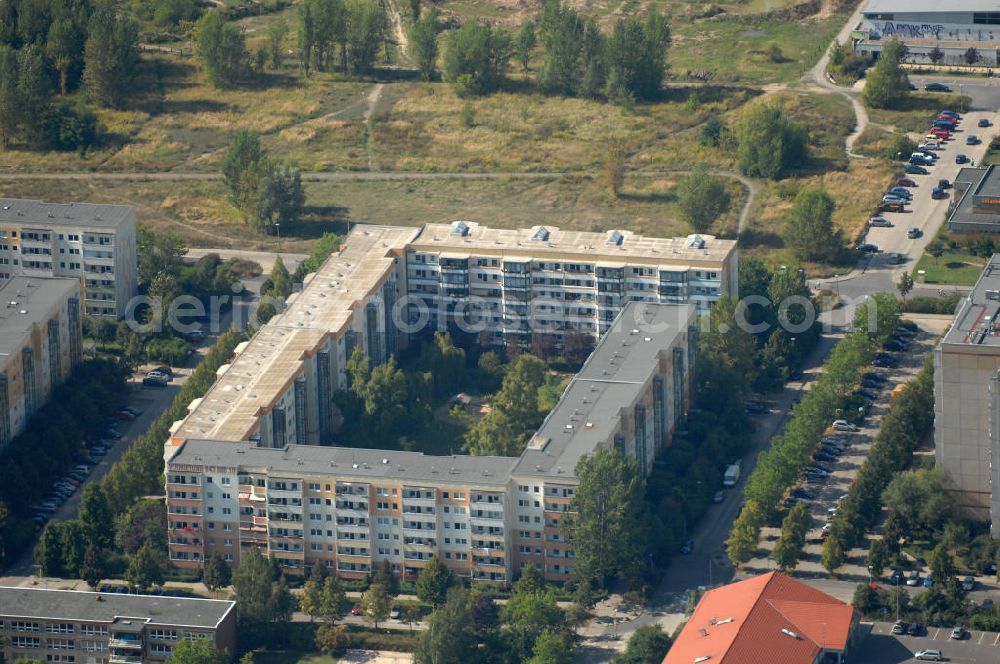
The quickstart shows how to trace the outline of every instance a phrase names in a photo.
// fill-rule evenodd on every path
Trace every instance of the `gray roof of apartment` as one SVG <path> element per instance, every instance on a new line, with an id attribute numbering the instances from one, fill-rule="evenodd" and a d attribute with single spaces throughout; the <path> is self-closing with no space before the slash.
<path id="1" fill-rule="evenodd" d="M 512 457 L 474 456 L 459 455 L 447 456 L 432 456 L 416 452 L 290 444 L 284 448 L 253 447 L 252 443 L 203 440 L 187 440 L 168 462 L 173 465 L 238 467 L 253 473 L 254 469 L 267 469 L 274 477 L 286 472 L 293 476 L 314 475 L 331 475 L 351 481 L 367 482 L 380 480 L 411 484 L 428 483 L 504 487 L 518 458 Z"/>
<path id="2" fill-rule="evenodd" d="M 993 254 L 969 295 L 960 301 L 953 323 L 941 342 L 950 345 L 983 346 L 1000 347 L 1000 291 L 1000 254 Z"/>
<path id="3" fill-rule="evenodd" d="M 111 623 L 116 617 L 126 617 L 134 619 L 148 619 L 150 624 L 198 628 L 215 628 L 235 606 L 235 602 L 229 601 L 144 595 L 95 593 L 91 592 L 0 586 L 0 615 L 24 618 Z"/>
<path id="4" fill-rule="evenodd" d="M 621 410 L 632 405 L 639 396 L 654 370 L 660 353 L 673 345 L 678 335 L 686 330 L 694 314 L 694 305 L 649 304 L 641 302 L 630 302 L 620 313 L 613 326 L 603 337 L 585 364 L 567 388 L 555 408 L 551 411 L 519 460 L 513 475 L 542 477 L 553 480 L 561 478 L 575 479 L 575 466 L 581 458 L 596 451 L 599 445 L 607 441 L 617 428 Z"/>
<path id="5" fill-rule="evenodd" d="M 134 207 L 125 205 L 95 204 L 74 202 L 66 204 L 44 202 L 40 200 L 0 198 L 0 222 L 22 225 L 29 225 L 36 223 L 40 226 L 80 226 L 101 229 L 115 230 L 129 224 L 135 224 Z"/>
<path id="6" fill-rule="evenodd" d="M 974 211 L 974 197 L 979 195 L 1000 197 L 1000 173 L 994 165 L 987 168 L 965 168 L 960 171 L 955 181 L 967 185 L 948 220 L 949 224 L 954 223 L 969 224 L 987 226 L 995 226 L 1000 225 L 1000 214 L 978 212 Z"/>
<path id="7" fill-rule="evenodd" d="M 985 11 L 998 11 L 998 6 L 996 0 L 956 0 L 946 3 L 939 0 L 868 0 L 863 9 L 863 14 L 876 13 L 892 13 L 907 14 L 918 13 L 951 14 Z"/>
<path id="8" fill-rule="evenodd" d="M 6 356 L 19 351 L 36 324 L 44 323 L 52 306 L 70 294 L 80 294 L 81 288 L 80 280 L 76 278 L 29 278 L 18 276 L 10 279 L 0 287 L 0 355 Z"/>

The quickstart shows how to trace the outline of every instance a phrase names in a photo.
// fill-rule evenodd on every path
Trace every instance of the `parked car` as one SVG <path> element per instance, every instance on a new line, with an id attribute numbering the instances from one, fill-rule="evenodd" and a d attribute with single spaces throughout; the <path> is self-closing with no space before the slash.
<path id="1" fill-rule="evenodd" d="M 937 128 L 930 128 L 924 138 L 926 140 L 936 140 L 940 142 L 947 141 L 950 137 L 950 132 Z"/>
<path id="2" fill-rule="evenodd" d="M 912 200 L 913 194 L 908 189 L 904 187 L 894 186 L 886 193 L 898 196 L 907 200 Z"/>
<path id="3" fill-rule="evenodd" d="M 908 160 L 909 165 L 916 165 L 926 167 L 935 165 L 933 161 L 922 156 L 916 155 L 912 155 Z"/>
<path id="4" fill-rule="evenodd" d="M 856 432 L 859 430 L 857 426 L 842 419 L 838 419 L 833 422 L 831 426 L 835 431 L 846 432 Z"/>
<path id="5" fill-rule="evenodd" d="M 966 630 L 961 626 L 957 626 L 952 629 L 950 636 L 950 639 L 957 640 L 961 640 L 965 638 L 966 634 Z"/>
<path id="6" fill-rule="evenodd" d="M 360 616 L 364 615 L 364 610 L 363 606 L 361 602 L 356 602 L 351 609 L 351 615 L 356 616 Z"/>
<path id="7" fill-rule="evenodd" d="M 874 389 L 878 390 L 883 388 L 883 383 L 867 379 L 862 379 L 861 384 L 863 388 Z"/>
<path id="8" fill-rule="evenodd" d="M 956 128 L 956 123 L 948 119 L 937 119 L 932 123 L 932 127 L 944 129 L 952 133 Z"/>
<path id="9" fill-rule="evenodd" d="M 876 245 L 869 243 L 864 243 L 857 245 L 857 251 L 864 253 L 878 253 L 879 249 Z"/>
<path id="10" fill-rule="evenodd" d="M 968 146 L 972 146 L 980 144 L 981 140 L 975 135 L 970 135 L 966 137 L 965 144 Z"/>
<path id="11" fill-rule="evenodd" d="M 814 492 L 809 490 L 803 487 L 799 487 L 792 491 L 792 495 L 798 498 L 805 500 L 815 500 L 818 495 Z"/>
<path id="12" fill-rule="evenodd" d="M 399 619 L 401 611 L 400 607 L 397 605 L 393 605 L 390 611 L 389 618 L 392 619 Z"/>
<path id="13" fill-rule="evenodd" d="M 940 114 L 950 116 L 958 120 L 961 120 L 961 115 L 954 111 L 947 109 L 940 111 Z"/>
<path id="14" fill-rule="evenodd" d="M 896 179 L 895 186 L 906 187 L 916 187 L 917 185 L 915 181 L 909 178 L 902 178 Z"/>
<path id="15" fill-rule="evenodd" d="M 981 128 L 986 128 L 991 126 L 990 122 L 987 118 L 983 118 L 978 121 L 977 126 Z"/>
<path id="16" fill-rule="evenodd" d="M 929 160 L 934 163 L 941 157 L 933 151 L 923 151 L 919 150 L 911 154 Z"/>
<path id="17" fill-rule="evenodd" d="M 928 576 L 929 577 L 925 577 L 922 581 L 922 586 L 926 588 L 930 588 L 933 587 L 934 583 L 932 578 Z"/>
<path id="18" fill-rule="evenodd" d="M 901 621 L 896 621 L 892 628 L 892 634 L 897 635 L 905 635 L 907 632 L 909 626 L 907 622 Z"/>
<path id="19" fill-rule="evenodd" d="M 150 373 L 156 372 L 161 373 L 165 375 L 169 378 L 173 378 L 174 374 L 170 366 L 163 365 L 153 369 Z"/>
<path id="20" fill-rule="evenodd" d="M 918 150 L 923 151 L 935 151 L 941 149 L 941 145 L 938 141 L 934 140 L 927 140 L 917 146 Z"/>
<path id="21" fill-rule="evenodd" d="M 144 386 L 152 386 L 163 387 L 167 385 L 169 381 L 166 377 L 161 374 L 153 376 L 149 375 L 144 377 L 142 382 Z"/>
<path id="22" fill-rule="evenodd" d="M 910 228 L 907 232 L 907 237 L 910 239 L 916 239 L 922 236 L 922 231 L 917 228 Z"/>
<path id="23" fill-rule="evenodd" d="M 925 175 L 930 174 L 928 170 L 922 166 L 910 163 L 905 166 L 904 171 L 908 174 L 912 174 Z"/>
<path id="24" fill-rule="evenodd" d="M 862 375 L 862 378 L 871 380 L 882 383 L 888 382 L 888 379 L 884 376 L 878 373 L 874 372 L 867 372 Z"/>
<path id="25" fill-rule="evenodd" d="M 904 573 L 900 570 L 894 570 L 890 576 L 889 579 L 890 584 L 898 586 L 904 583 Z"/>
<path id="26" fill-rule="evenodd" d="M 976 582 L 973 576 L 967 576 L 961 581 L 961 586 L 962 590 L 966 591 L 970 591 L 974 590 Z"/>
<path id="27" fill-rule="evenodd" d="M 905 203 L 881 203 L 876 212 L 879 214 L 887 212 L 892 212 L 896 213 L 905 211 Z"/>
<path id="28" fill-rule="evenodd" d="M 943 189 L 939 188 L 934 188 L 931 195 L 932 199 L 938 200 L 943 199 L 947 199 L 948 195 Z"/>
<path id="29" fill-rule="evenodd" d="M 817 451 L 812 457 L 814 461 L 821 462 L 833 462 L 837 460 L 837 457 L 830 453 L 822 451 Z"/>
<path id="30" fill-rule="evenodd" d="M 899 196 L 892 194 L 887 194 L 882 197 L 882 202 L 887 204 L 892 203 L 898 203 L 904 205 L 908 203 L 908 199 L 903 198 Z"/>
<path id="31" fill-rule="evenodd" d="M 204 331 L 200 329 L 191 332 L 186 335 L 186 340 L 190 343 L 199 343 L 205 339 L 206 335 Z"/>
<path id="32" fill-rule="evenodd" d="M 689 539 L 685 539 L 681 546 L 680 553 L 684 555 L 688 555 L 692 553 L 694 547 L 694 543 L 692 539 L 688 538 Z"/>
<path id="33" fill-rule="evenodd" d="M 713 496 L 712 501 L 715 505 L 723 502 L 725 498 L 725 490 L 717 490 Z"/>
<path id="34" fill-rule="evenodd" d="M 907 327 L 899 327 L 893 332 L 894 336 L 902 336 L 910 338 L 917 336 L 917 331 L 911 328 Z M 885 379 L 883 376 L 882 378 L 884 381 Z"/>
<path id="35" fill-rule="evenodd" d="M 120 420 L 127 421 L 133 421 L 136 417 L 132 412 L 120 409 L 115 412 L 115 417 Z"/>
<path id="36" fill-rule="evenodd" d="M 904 344 L 897 340 L 891 340 L 882 345 L 886 350 L 894 352 L 903 352 L 907 350 L 908 346 Z"/>
<path id="37" fill-rule="evenodd" d="M 747 413 L 752 414 L 765 414 L 769 412 L 767 405 L 759 402 L 747 402 L 745 405 L 745 409 Z"/>
<path id="38" fill-rule="evenodd" d="M 927 661 L 944 661 L 944 658 L 940 650 L 934 649 L 927 649 L 916 652 L 914 656 L 916 660 Z"/>
<path id="39" fill-rule="evenodd" d="M 863 388 L 856 390 L 857 394 L 873 401 L 878 398 L 878 393 L 871 390 L 867 388 Z"/>
<path id="40" fill-rule="evenodd" d="M 955 158 L 955 164 L 964 164 L 970 161 L 966 155 L 962 154 L 958 154 Z"/>
<path id="41" fill-rule="evenodd" d="M 890 263 L 890 264 L 897 265 L 903 263 L 905 259 L 903 255 L 897 252 L 891 252 L 886 255 Z"/>
<path id="42" fill-rule="evenodd" d="M 919 623 L 911 623 L 907 631 L 910 636 L 919 636 L 925 632 L 925 629 L 923 625 Z"/>
<path id="43" fill-rule="evenodd" d="M 894 225 L 887 219 L 881 216 L 874 216 L 869 221 L 869 226 L 874 227 L 883 227 L 890 228 Z"/>
<path id="44" fill-rule="evenodd" d="M 952 186 L 951 182 L 947 179 L 943 178 L 938 180 L 938 187 L 945 190 L 951 188 Z"/>
<path id="45" fill-rule="evenodd" d="M 919 571 L 913 570 L 915 571 L 911 571 L 906 580 L 906 585 L 913 587 L 920 585 L 920 581 L 921 579 Z"/>

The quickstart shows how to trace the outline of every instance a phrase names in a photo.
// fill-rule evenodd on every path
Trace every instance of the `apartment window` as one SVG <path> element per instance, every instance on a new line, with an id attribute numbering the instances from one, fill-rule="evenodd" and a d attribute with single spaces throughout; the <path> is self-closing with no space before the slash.
<path id="1" fill-rule="evenodd" d="M 232 539 L 228 538 L 224 539 L 224 546 L 230 547 L 234 544 L 233 543 Z"/>
<path id="2" fill-rule="evenodd" d="M 40 631 L 40 624 L 38 623 L 22 621 L 13 621 L 11 624 L 11 630 L 16 631 L 39 632 Z"/>
<path id="3" fill-rule="evenodd" d="M 449 498 L 449 492 L 446 491 L 442 493 L 442 497 L 445 499 Z"/>
<path id="4" fill-rule="evenodd" d="M 232 525 L 229 523 L 224 523 L 223 526 L 223 530 L 227 532 L 231 532 L 232 530 Z"/>
<path id="5" fill-rule="evenodd" d="M 232 497 L 231 493 L 222 492 L 222 499 L 226 500 L 230 500 L 233 498 Z"/>
<path id="6" fill-rule="evenodd" d="M 309 504 L 312 505 L 322 505 L 322 499 L 320 498 L 311 497 L 310 499 L 309 497 Z"/>
<path id="7" fill-rule="evenodd" d="M 46 660 L 46 661 L 51 662 L 75 662 L 75 655 L 53 654 L 48 654 Z"/>
<path id="8" fill-rule="evenodd" d="M 231 478 L 227 477 L 222 477 L 221 480 L 221 484 L 224 486 L 229 486 L 231 483 Z"/>
<path id="9" fill-rule="evenodd" d="M 36 637 L 27 637 L 15 636 L 10 638 L 11 644 L 16 648 L 40 648 L 40 639 Z"/>
<path id="10" fill-rule="evenodd" d="M 169 655 L 172 651 L 172 647 L 166 644 L 158 643 L 152 643 L 149 648 L 153 654 L 165 655 Z"/>
<path id="11" fill-rule="evenodd" d="M 109 633 L 107 627 L 96 625 L 85 625 L 81 625 L 81 634 L 92 636 L 105 636 Z"/>
<path id="12" fill-rule="evenodd" d="M 459 500 L 464 500 L 465 498 L 465 493 L 463 492 L 455 492 L 454 495 L 454 499 Z"/>
<path id="13" fill-rule="evenodd" d="M 376 495 L 379 496 L 387 496 L 389 491 L 385 488 L 376 488 Z"/>
<path id="14" fill-rule="evenodd" d="M 71 650 L 75 649 L 75 642 L 71 639 L 59 639 L 49 638 L 46 645 L 47 649 L 56 650 Z"/>
<path id="15" fill-rule="evenodd" d="M 308 487 L 310 491 L 320 491 L 320 484 L 318 483 L 309 483 Z"/>
<path id="16" fill-rule="evenodd" d="M 55 624 L 50 624 L 46 626 L 46 632 L 53 633 L 74 633 L 74 625 L 71 623 L 59 623 Z"/>
<path id="17" fill-rule="evenodd" d="M 153 629 L 148 632 L 153 639 L 176 640 L 178 635 L 176 630 L 160 629 Z"/>

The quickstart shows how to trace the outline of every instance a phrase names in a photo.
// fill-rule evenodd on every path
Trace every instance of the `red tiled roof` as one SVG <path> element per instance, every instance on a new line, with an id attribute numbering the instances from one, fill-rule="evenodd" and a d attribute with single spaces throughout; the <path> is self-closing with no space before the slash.
<path id="1" fill-rule="evenodd" d="M 664 660 L 662 664 L 692 664 L 697 660 L 712 664 L 812 664 L 820 649 L 845 650 L 853 619 L 854 608 L 799 581 L 778 573 L 772 572 L 709 591 L 703 596 L 690 619 Z"/>

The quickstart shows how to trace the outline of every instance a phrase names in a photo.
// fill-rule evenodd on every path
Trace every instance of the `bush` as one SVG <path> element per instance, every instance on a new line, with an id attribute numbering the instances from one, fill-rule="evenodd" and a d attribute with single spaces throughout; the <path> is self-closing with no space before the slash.
<path id="1" fill-rule="evenodd" d="M 907 299 L 902 306 L 902 311 L 910 313 L 937 314 L 953 314 L 961 298 L 961 294 L 955 293 L 946 297 L 920 296 L 914 296 Z"/>
<path id="2" fill-rule="evenodd" d="M 147 359 L 152 362 L 161 362 L 166 363 L 172 366 L 180 366 L 185 362 L 191 350 L 190 344 L 177 337 L 164 338 L 155 338 L 151 339 L 146 343 L 145 350 Z"/>
<path id="3" fill-rule="evenodd" d="M 95 143 L 97 132 L 97 120 L 95 115 L 87 109 L 71 107 L 68 103 L 60 102 L 45 110 L 41 122 L 41 144 L 44 149 L 63 151 L 75 150 L 84 151 Z"/>

